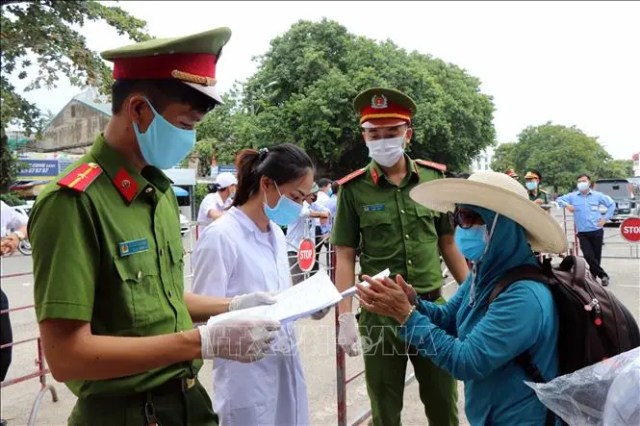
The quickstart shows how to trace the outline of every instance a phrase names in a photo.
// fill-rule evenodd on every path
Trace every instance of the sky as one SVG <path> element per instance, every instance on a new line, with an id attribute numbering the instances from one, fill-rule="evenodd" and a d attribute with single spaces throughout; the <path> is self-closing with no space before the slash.
<path id="1" fill-rule="evenodd" d="M 627 159 L 640 150 L 640 2 L 501 2 L 467 2 L 335 1 L 331 2 L 289 1 L 284 2 L 162 1 L 121 1 L 118 5 L 138 18 L 146 20 L 149 33 L 158 37 L 181 36 L 222 26 L 232 28 L 232 37 L 224 49 L 217 68 L 218 89 L 224 93 L 237 81 L 244 81 L 256 72 L 257 64 L 253 58 L 266 52 L 272 39 L 284 33 L 299 20 L 318 21 L 325 17 L 343 24 L 349 32 L 378 40 L 390 39 L 400 47 L 425 53 L 457 65 L 482 81 L 481 91 L 492 96 L 495 107 L 494 122 L 498 143 L 516 141 L 519 133 L 526 127 L 549 122 L 576 127 L 598 140 L 614 158 Z M 56 89 L 27 92 L 24 96 L 42 109 L 57 113 L 79 90 L 63 80 Z M 89 23 L 82 30 L 90 49 L 100 51 L 131 43 L 104 24 Z M 25 85 L 13 79 L 18 89 Z"/>

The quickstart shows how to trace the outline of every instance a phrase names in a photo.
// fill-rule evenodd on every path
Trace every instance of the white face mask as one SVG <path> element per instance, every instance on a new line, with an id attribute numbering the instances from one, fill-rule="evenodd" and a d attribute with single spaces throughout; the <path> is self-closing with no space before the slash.
<path id="1" fill-rule="evenodd" d="M 396 164 L 400 159 L 404 153 L 405 135 L 394 138 L 386 138 L 366 142 L 369 152 L 369 156 L 380 165 L 386 167 L 390 167 Z"/>

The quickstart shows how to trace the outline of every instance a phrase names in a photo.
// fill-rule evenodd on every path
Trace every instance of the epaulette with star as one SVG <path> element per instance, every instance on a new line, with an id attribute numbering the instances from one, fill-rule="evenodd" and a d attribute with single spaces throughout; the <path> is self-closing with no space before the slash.
<path id="1" fill-rule="evenodd" d="M 337 181 L 338 185 L 342 185 L 350 181 L 355 178 L 364 174 L 366 170 L 366 168 L 362 168 L 357 170 L 356 170 L 345 176 Z"/>
<path id="2" fill-rule="evenodd" d="M 102 172 L 101 168 L 97 163 L 90 162 L 81 165 L 73 170 L 58 181 L 57 185 L 68 188 L 78 192 L 84 192 L 95 180 Z"/>
<path id="3" fill-rule="evenodd" d="M 447 171 L 447 166 L 443 164 L 421 159 L 416 159 L 415 162 L 420 165 L 426 167 L 434 169 L 443 173 Z"/>

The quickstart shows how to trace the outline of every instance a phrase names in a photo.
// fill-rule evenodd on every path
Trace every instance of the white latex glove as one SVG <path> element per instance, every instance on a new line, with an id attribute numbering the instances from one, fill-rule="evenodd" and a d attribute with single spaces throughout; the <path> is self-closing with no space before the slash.
<path id="1" fill-rule="evenodd" d="M 351 357 L 359 355 L 360 351 L 358 341 L 358 328 L 357 321 L 354 314 L 350 312 L 340 314 L 338 319 L 339 323 L 339 328 L 338 343 L 343 350 Z"/>
<path id="2" fill-rule="evenodd" d="M 229 311 L 244 309 L 261 305 L 269 304 L 273 304 L 277 302 L 277 301 L 270 293 L 266 292 L 254 292 L 233 297 L 229 305 Z"/>
<path id="3" fill-rule="evenodd" d="M 203 359 L 211 359 L 217 357 L 246 363 L 255 361 L 264 357 L 264 353 L 275 339 L 277 332 L 280 328 L 280 322 L 249 317 L 245 318 L 233 318 L 213 323 L 213 316 L 206 324 L 198 327 L 201 339 L 201 351 Z"/>

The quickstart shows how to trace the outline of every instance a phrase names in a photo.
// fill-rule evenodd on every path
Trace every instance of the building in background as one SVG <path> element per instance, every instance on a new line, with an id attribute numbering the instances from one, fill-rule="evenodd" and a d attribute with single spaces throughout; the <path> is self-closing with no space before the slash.
<path id="1" fill-rule="evenodd" d="M 83 154 L 87 152 L 94 141 L 96 136 L 104 130 L 112 114 L 111 103 L 99 102 L 99 98 L 92 97 L 89 93 L 84 92 L 69 101 L 44 128 L 40 139 L 30 142 L 27 146 L 28 150 L 43 152 L 52 152 L 63 151 L 75 154 Z"/>
<path id="2" fill-rule="evenodd" d="M 471 172 L 484 171 L 493 171 L 491 168 L 491 163 L 493 159 L 494 153 L 494 148 L 490 147 L 484 150 L 476 157 L 472 160 L 471 167 Z"/>

